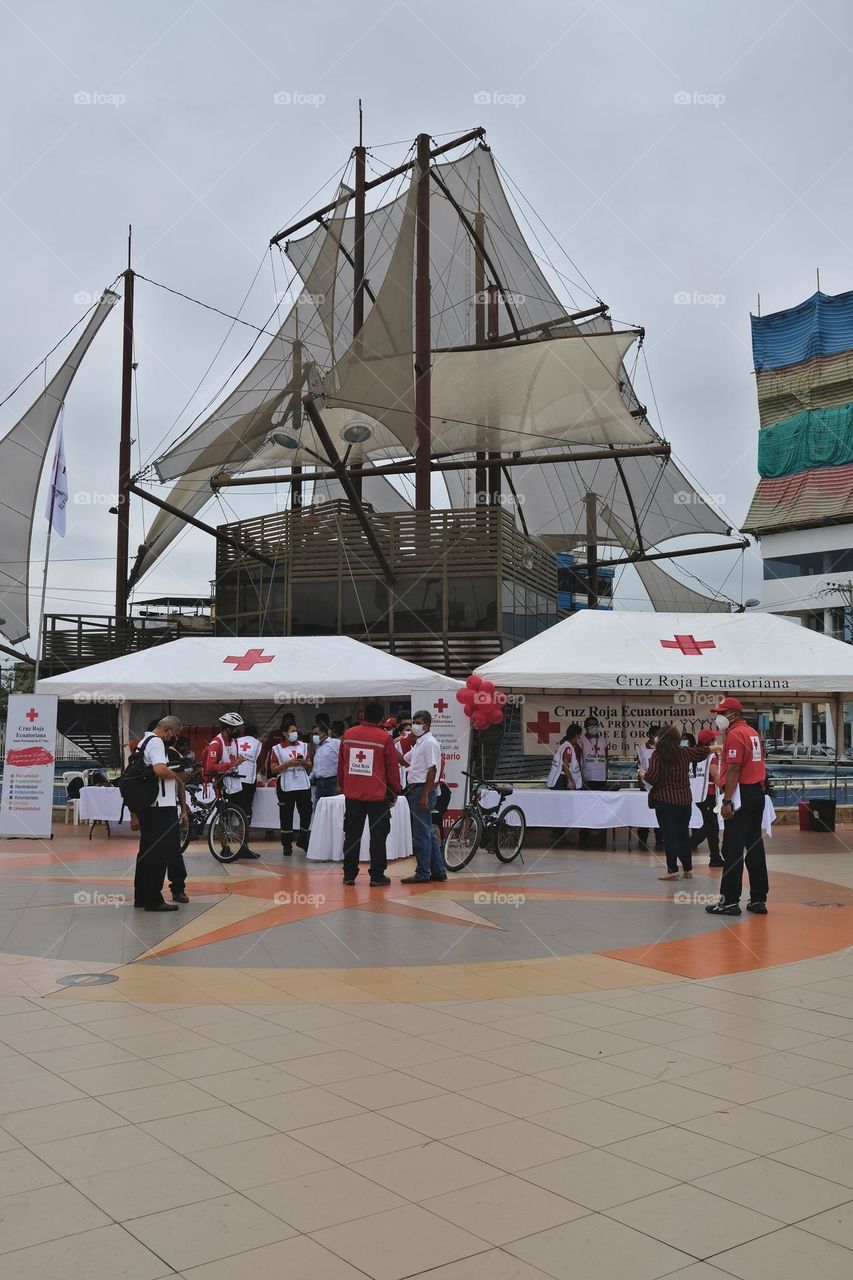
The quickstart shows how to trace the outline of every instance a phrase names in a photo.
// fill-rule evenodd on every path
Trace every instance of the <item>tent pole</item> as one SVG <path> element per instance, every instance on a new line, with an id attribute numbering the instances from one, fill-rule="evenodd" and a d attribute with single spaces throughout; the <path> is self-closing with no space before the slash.
<path id="1" fill-rule="evenodd" d="M 431 319 L 430 244 L 430 139 L 428 134 L 420 133 L 417 139 L 416 247 L 415 312 L 415 357 L 414 366 L 415 428 L 417 440 L 415 460 L 415 510 L 422 512 L 429 511 L 431 503 L 431 360 L 432 356 Z"/>
<path id="2" fill-rule="evenodd" d="M 597 532 L 597 498 L 594 492 L 586 492 L 586 520 L 587 554 L 586 568 L 587 584 L 587 608 L 592 609 L 598 608 L 598 555 Z"/>
<path id="3" fill-rule="evenodd" d="M 117 531 L 116 554 L 115 605 L 116 628 L 122 637 L 126 625 L 128 602 L 129 534 L 129 504 L 131 473 L 131 431 L 132 417 L 134 322 L 134 273 L 131 266 L 131 228 L 128 232 L 128 264 L 124 274 L 124 298 L 119 463 L 117 495 Z"/>
<path id="4" fill-rule="evenodd" d="M 359 335 L 364 323 L 365 231 L 366 161 L 366 149 L 363 144 L 362 135 L 362 117 L 361 100 L 359 100 L 359 144 L 354 149 L 354 186 L 353 271 L 354 281 L 352 331 L 354 340 Z M 353 487 L 360 500 L 362 496 L 362 476 L 353 477 Z M 356 353 L 361 356 L 360 343 Z"/>

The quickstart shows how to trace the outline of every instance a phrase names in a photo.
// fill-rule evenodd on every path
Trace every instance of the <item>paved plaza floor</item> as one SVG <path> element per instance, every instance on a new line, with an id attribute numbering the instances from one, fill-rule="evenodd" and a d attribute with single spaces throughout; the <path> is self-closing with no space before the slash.
<path id="1" fill-rule="evenodd" d="M 655 855 L 528 845 L 523 864 L 501 865 L 484 852 L 445 885 L 402 886 L 412 863 L 392 864 L 390 888 L 343 887 L 340 867 L 282 859 L 276 844 L 259 841 L 262 862 L 221 867 L 197 844 L 188 858 L 190 904 L 169 915 L 132 910 L 133 841 L 129 835 L 57 825 L 52 842 L 0 841 L 0 1252 L 5 1274 L 23 1280 L 82 1274 L 88 1279 L 295 1280 L 543 1280 L 770 1278 L 849 1280 L 853 1264 L 853 830 L 822 836 L 779 826 L 769 845 L 772 889 L 768 917 L 709 918 L 702 907 L 716 892 L 719 874 L 700 857 L 692 881 L 662 882 Z"/>

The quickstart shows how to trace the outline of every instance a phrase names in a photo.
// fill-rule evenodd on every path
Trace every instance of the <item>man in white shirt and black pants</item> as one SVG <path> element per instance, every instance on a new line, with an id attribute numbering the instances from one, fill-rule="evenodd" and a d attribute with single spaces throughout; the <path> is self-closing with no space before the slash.
<path id="1" fill-rule="evenodd" d="M 181 732 L 181 723 L 176 717 L 168 716 L 160 720 L 155 729 L 146 737 L 143 753 L 144 763 L 151 767 L 158 784 L 157 794 L 152 804 L 139 812 L 140 842 L 137 857 L 134 884 L 134 906 L 149 911 L 165 912 L 179 909 L 177 901 L 165 902 L 162 891 L 168 861 L 175 866 L 180 858 L 180 829 L 178 816 L 176 784 L 183 779 L 167 764 L 167 745 L 175 740 Z"/>
<path id="2" fill-rule="evenodd" d="M 413 717 L 412 730 L 414 741 L 410 751 L 400 758 L 407 767 L 407 780 L 406 797 L 410 808 L 413 844 L 416 860 L 415 875 L 400 880 L 404 884 L 447 881 L 447 872 L 440 843 L 432 822 L 432 812 L 436 805 L 438 781 L 441 767 L 441 746 L 431 732 L 431 714 L 426 711 L 417 711 Z"/>
<path id="3" fill-rule="evenodd" d="M 259 859 L 260 855 L 249 848 L 248 841 L 257 782 L 257 762 L 262 743 L 257 736 L 256 725 L 247 723 L 244 727 L 244 731 L 236 740 L 239 753 L 242 759 L 236 770 L 241 786 L 240 791 L 233 793 L 231 799 L 244 813 L 246 820 L 246 837 L 237 857 L 250 860 Z"/>

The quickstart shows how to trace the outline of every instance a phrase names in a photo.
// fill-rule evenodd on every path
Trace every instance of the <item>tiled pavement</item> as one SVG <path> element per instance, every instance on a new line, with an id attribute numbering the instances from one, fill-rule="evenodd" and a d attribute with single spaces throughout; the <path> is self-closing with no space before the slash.
<path id="1" fill-rule="evenodd" d="M 742 1277 L 746 1280 L 846 1280 L 853 1272 L 853 951 L 839 945 L 853 874 L 843 842 L 809 852 L 791 833 L 772 857 L 780 905 L 768 919 L 691 930 L 678 922 L 697 908 L 673 904 L 639 856 L 613 855 L 596 867 L 569 854 L 551 856 L 544 869 L 563 890 L 572 876 L 573 896 L 551 895 L 548 913 L 590 911 L 602 947 L 516 957 L 525 904 L 509 929 L 457 881 L 451 901 L 502 927 L 457 926 L 455 936 L 504 937 L 507 960 L 437 961 L 383 968 L 356 959 L 336 969 L 271 965 L 216 966 L 206 943 L 190 964 L 86 955 L 87 923 L 108 912 L 78 913 L 78 944 L 55 960 L 5 946 L 0 974 L 0 1266 L 15 1280 L 86 1274 L 87 1280 L 236 1279 L 387 1280 L 416 1276 L 439 1280 L 580 1280 Z M 677 937 L 646 938 L 625 905 L 647 899 L 668 918 Z M 21 846 L 0 848 L 0 903 L 22 892 Z M 425 952 L 448 920 L 414 910 L 397 917 Z M 58 976 L 111 968 L 121 976 L 111 985 L 60 989 Z M 14 913 L 33 916 L 59 864 L 55 858 Z M 600 887 L 604 869 L 621 877 L 625 894 Z M 706 977 L 683 976 L 702 962 Z"/>

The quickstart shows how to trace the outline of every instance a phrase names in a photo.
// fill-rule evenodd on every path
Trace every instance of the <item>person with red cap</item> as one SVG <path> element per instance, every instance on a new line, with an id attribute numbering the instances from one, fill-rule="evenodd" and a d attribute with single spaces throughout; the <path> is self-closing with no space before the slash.
<path id="1" fill-rule="evenodd" d="M 703 817 L 703 826 L 691 836 L 691 847 L 694 852 L 707 840 L 710 857 L 708 866 L 721 868 L 724 864 L 720 854 L 718 817 L 715 810 L 717 793 L 718 769 L 717 757 L 721 750 L 718 731 L 711 729 L 704 729 L 699 732 L 698 743 L 709 747 L 711 754 L 708 764 L 708 785 L 706 797 L 697 805 Z"/>
<path id="2" fill-rule="evenodd" d="M 767 915 L 768 878 L 762 832 L 766 771 L 762 743 L 758 732 L 745 721 L 741 701 L 732 697 L 725 697 L 715 710 L 717 730 L 725 734 L 719 771 L 719 786 L 722 791 L 722 816 L 725 823 L 722 852 L 724 864 L 718 903 L 705 907 L 709 914 L 740 916 L 744 862 L 749 876 L 749 896 L 746 909 L 755 914 Z"/>

